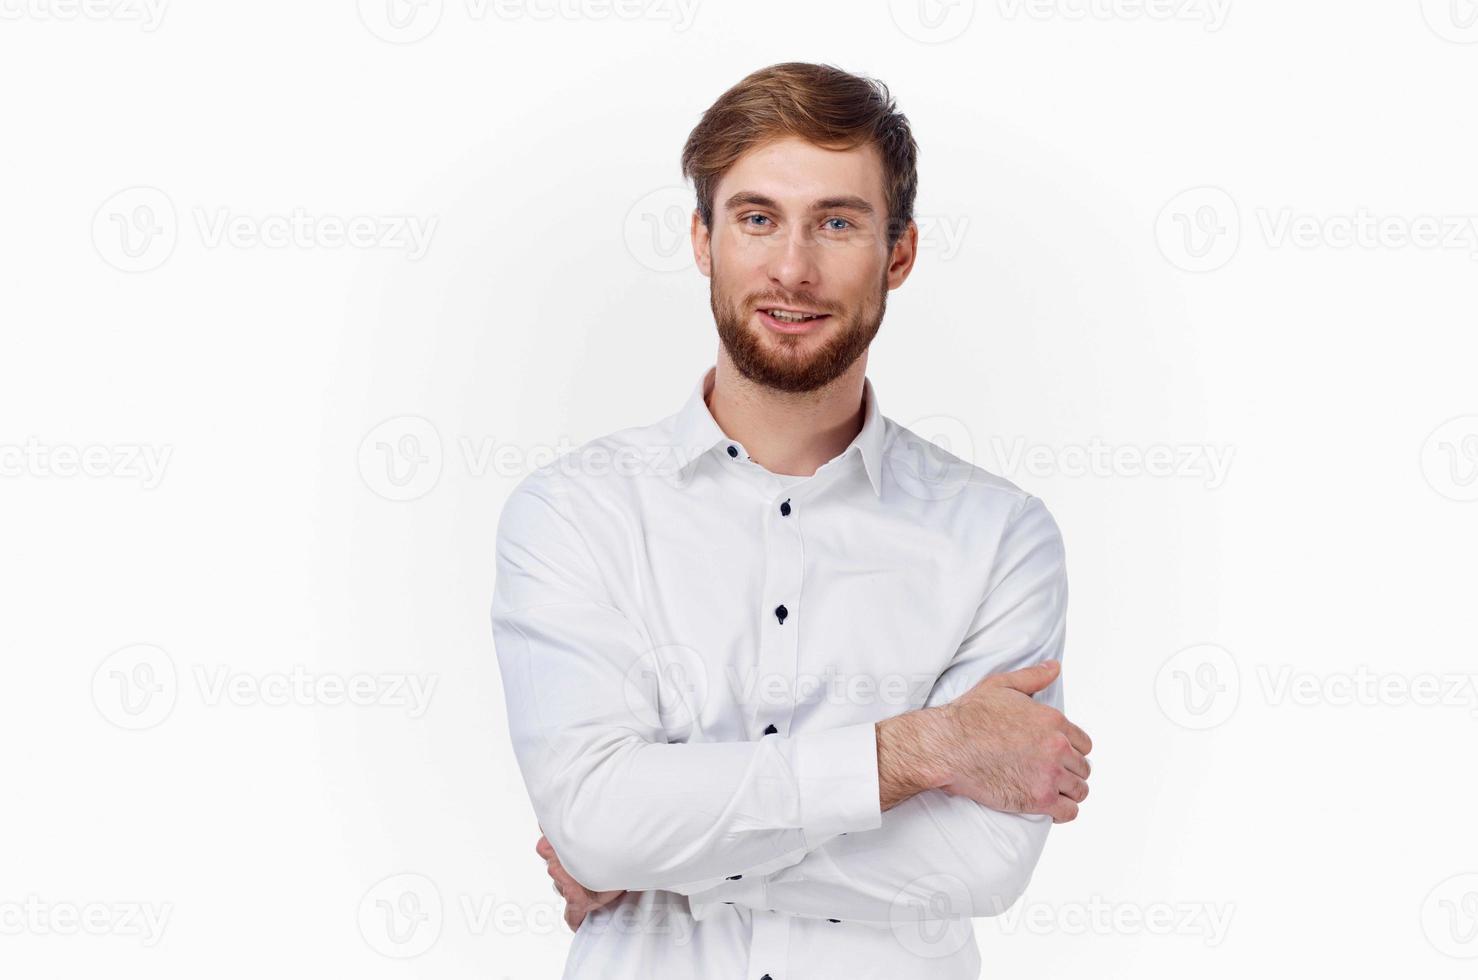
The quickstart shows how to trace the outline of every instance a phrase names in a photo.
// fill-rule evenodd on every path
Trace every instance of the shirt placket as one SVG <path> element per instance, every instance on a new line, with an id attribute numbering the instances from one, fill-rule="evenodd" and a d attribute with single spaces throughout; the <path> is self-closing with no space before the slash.
<path id="1" fill-rule="evenodd" d="M 763 525 L 763 588 L 755 614 L 760 617 L 757 682 L 747 724 L 751 737 L 758 739 L 771 735 L 788 738 L 795 705 L 799 650 L 798 635 L 799 618 L 802 612 L 803 545 L 800 527 L 800 501 L 760 465 L 751 461 L 738 443 L 730 443 L 729 458 L 741 477 L 754 488 L 760 504 L 766 509 Z M 756 909 L 751 914 L 750 980 L 789 980 L 788 956 L 791 922 L 789 915 Z"/>

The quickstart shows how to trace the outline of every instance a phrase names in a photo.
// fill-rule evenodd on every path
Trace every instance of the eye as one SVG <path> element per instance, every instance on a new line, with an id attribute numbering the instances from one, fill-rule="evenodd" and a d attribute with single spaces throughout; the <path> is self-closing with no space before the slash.
<path id="1" fill-rule="evenodd" d="M 847 227 L 839 228 L 834 227 L 830 230 L 839 231 L 843 231 L 848 230 L 851 226 L 851 222 L 847 219 L 837 217 L 827 219 L 827 223 L 836 222 L 840 222 Z"/>
<path id="2" fill-rule="evenodd" d="M 765 221 L 769 221 L 767 216 L 759 214 L 750 214 L 741 219 L 741 222 L 747 224 L 751 227 L 764 227 L 760 225 L 755 225 L 750 223 L 750 219 L 759 219 Z"/>

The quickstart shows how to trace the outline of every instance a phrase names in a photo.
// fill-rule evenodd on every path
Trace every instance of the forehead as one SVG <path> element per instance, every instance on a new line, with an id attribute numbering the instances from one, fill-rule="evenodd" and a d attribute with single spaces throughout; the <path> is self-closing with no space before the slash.
<path id="1" fill-rule="evenodd" d="M 719 182 L 714 195 L 714 210 L 720 210 L 729 195 L 742 191 L 757 192 L 773 198 L 789 208 L 804 209 L 814 200 L 841 195 L 856 195 L 869 199 L 882 214 L 884 210 L 883 163 L 878 149 L 871 143 L 845 150 L 826 149 L 798 137 L 784 137 L 761 144 L 749 150 L 732 165 Z"/>

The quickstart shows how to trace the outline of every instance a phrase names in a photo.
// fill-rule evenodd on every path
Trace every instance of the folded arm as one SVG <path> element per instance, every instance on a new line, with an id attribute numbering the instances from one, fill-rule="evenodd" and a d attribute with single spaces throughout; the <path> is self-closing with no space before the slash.
<path id="1" fill-rule="evenodd" d="M 524 478 L 506 503 L 498 524 L 492 624 L 513 747 L 539 823 L 568 873 L 588 889 L 703 891 L 738 875 L 763 874 L 795 863 L 823 843 L 845 832 L 875 829 L 881 822 L 874 726 L 870 723 L 750 742 L 668 744 L 660 720 L 657 675 L 666 665 L 642 629 L 612 605 L 592 554 L 572 520 L 558 480 L 540 472 Z"/>
<path id="2" fill-rule="evenodd" d="M 835 837 L 783 869 L 689 895 L 695 917 L 703 918 L 721 903 L 848 921 L 891 923 L 910 918 L 927 919 L 998 915 L 1026 890 L 1054 817 L 1039 813 L 1002 812 L 939 788 L 928 788 L 884 812 L 878 829 Z M 925 708 L 948 704 L 987 677 L 1063 657 L 1067 590 L 1064 551 L 1057 526 L 1039 499 L 1025 498 L 1002 533 L 990 585 L 954 658 L 932 689 Z M 1034 699 L 1061 711 L 1063 696 L 1060 673 Z M 903 723 L 900 737 L 908 740 L 908 715 L 881 724 Z"/>

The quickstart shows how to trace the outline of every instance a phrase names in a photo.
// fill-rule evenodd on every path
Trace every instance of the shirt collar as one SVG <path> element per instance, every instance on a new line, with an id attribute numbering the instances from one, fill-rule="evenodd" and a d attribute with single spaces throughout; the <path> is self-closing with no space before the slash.
<path id="1" fill-rule="evenodd" d="M 737 443 L 724 433 L 713 417 L 705 399 L 712 390 L 716 377 L 716 364 L 707 368 L 692 389 L 688 398 L 675 417 L 673 444 L 676 458 L 670 476 L 679 486 L 686 482 L 698 460 L 721 444 Z M 858 434 L 837 458 L 855 451 L 861 455 L 864 468 L 875 494 L 881 497 L 883 454 L 885 446 L 886 422 L 880 411 L 875 390 L 870 378 L 864 377 L 864 422 Z"/>

